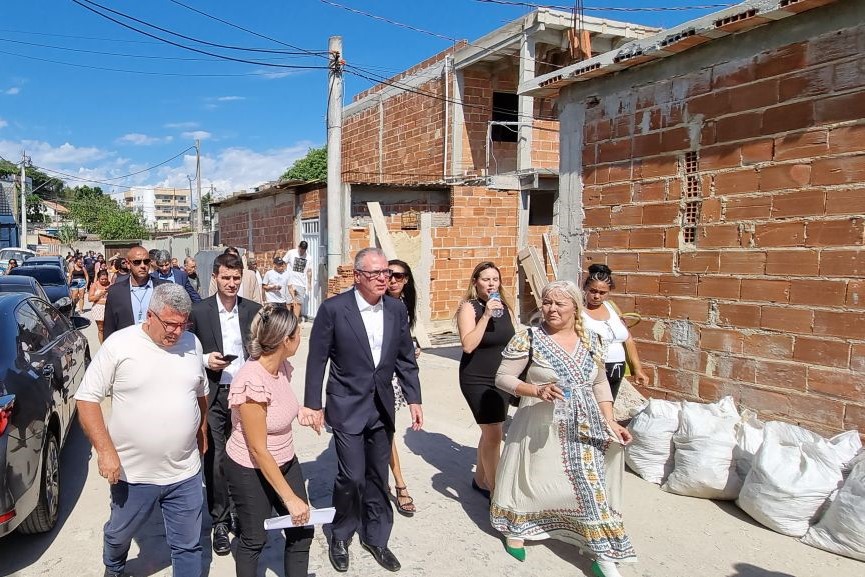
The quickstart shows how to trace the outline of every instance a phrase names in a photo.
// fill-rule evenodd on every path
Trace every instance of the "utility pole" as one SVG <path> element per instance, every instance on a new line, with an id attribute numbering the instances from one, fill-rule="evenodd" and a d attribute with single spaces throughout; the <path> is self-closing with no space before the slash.
<path id="1" fill-rule="evenodd" d="M 327 269 L 329 278 L 335 276 L 343 258 L 343 242 L 341 162 L 341 146 L 343 91 L 343 82 L 342 71 L 344 64 L 342 56 L 342 36 L 331 36 L 329 42 L 330 60 L 328 78 L 327 141 Z"/>
<path id="2" fill-rule="evenodd" d="M 197 217 L 196 232 L 201 233 L 203 230 L 203 215 L 201 203 L 201 176 L 200 153 L 200 139 L 195 139 L 196 157 L 196 170 L 197 192 Z"/>
<path id="3" fill-rule="evenodd" d="M 192 219 L 193 217 L 191 213 L 191 201 L 193 194 L 192 184 L 193 178 L 186 174 L 189 184 L 189 191 L 190 211 L 188 216 L 189 220 L 189 226 L 190 230 L 193 229 Z"/>
<path id="4" fill-rule="evenodd" d="M 26 189 L 26 167 L 27 161 L 26 152 L 22 150 L 21 179 L 21 235 L 20 246 L 23 248 L 27 248 L 27 222 Z"/>
<path id="5" fill-rule="evenodd" d="M 210 204 L 208 204 L 208 213 L 207 211 L 208 219 L 208 232 L 213 232 L 213 226 L 212 213 L 210 208 Z M 209 197 L 209 201 L 212 202 L 214 198 L 215 188 L 211 182 Z"/>

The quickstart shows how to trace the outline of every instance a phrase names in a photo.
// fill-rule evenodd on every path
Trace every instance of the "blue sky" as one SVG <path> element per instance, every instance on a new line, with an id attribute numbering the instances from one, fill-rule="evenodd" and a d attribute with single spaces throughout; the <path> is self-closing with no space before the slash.
<path id="1" fill-rule="evenodd" d="M 115 182 L 118 193 L 132 185 L 188 186 L 187 174 L 194 176 L 194 151 L 183 152 L 197 136 L 202 142 L 202 180 L 205 191 L 213 184 L 219 196 L 276 178 L 311 146 L 319 146 L 325 142 L 326 70 L 288 68 L 225 61 L 166 44 L 114 23 L 69 0 L 30 0 L 6 3 L 0 30 L 0 156 L 16 162 L 24 148 L 34 165 L 87 179 Z M 345 61 L 379 75 L 390 76 L 448 47 L 448 41 L 359 15 L 319 0 L 92 0 L 100 5 L 163 28 L 204 41 L 246 48 L 293 50 L 190 10 L 198 10 L 256 33 L 310 51 L 326 51 L 329 35 L 343 35 Z M 331 0 L 337 3 L 450 37 L 473 40 L 525 14 L 531 8 L 470 0 Z M 593 7 L 691 6 L 716 3 L 697 0 L 599 0 L 585 3 L 588 15 L 665 28 L 719 9 L 623 12 L 588 10 Z M 177 42 L 237 58 L 293 66 L 325 67 L 326 58 L 224 49 L 196 44 L 112 14 L 118 20 Z M 346 101 L 372 83 L 350 75 L 346 77 Z M 156 169 L 118 180 L 112 179 L 148 168 L 180 154 L 177 158 Z M 78 0 L 98 11 L 100 7 L 89 0 Z M 548 4 L 570 5 L 561 0 Z"/>

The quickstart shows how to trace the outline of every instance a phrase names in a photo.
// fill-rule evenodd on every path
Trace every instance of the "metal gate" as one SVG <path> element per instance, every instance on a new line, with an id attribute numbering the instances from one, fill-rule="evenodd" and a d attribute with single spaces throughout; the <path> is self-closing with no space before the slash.
<path id="1" fill-rule="evenodd" d="M 302 240 L 306 241 L 308 245 L 307 252 L 309 261 L 312 266 L 312 282 L 303 306 L 303 315 L 308 318 L 315 318 L 323 293 L 320 281 L 321 276 L 320 271 L 322 265 L 320 251 L 320 223 L 319 219 L 302 220 Z"/>

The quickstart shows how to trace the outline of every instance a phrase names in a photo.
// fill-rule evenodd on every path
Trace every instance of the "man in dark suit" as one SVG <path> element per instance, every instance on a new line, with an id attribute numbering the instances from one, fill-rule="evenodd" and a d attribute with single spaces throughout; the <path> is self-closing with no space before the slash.
<path id="1" fill-rule="evenodd" d="M 150 278 L 150 258 L 145 248 L 138 246 L 130 249 L 127 254 L 127 259 L 130 275 L 117 278 L 116 282 L 108 290 L 105 308 L 103 333 L 106 340 L 113 332 L 135 324 L 140 324 L 146 320 L 147 309 L 154 288 L 166 281 Z"/>
<path id="2" fill-rule="evenodd" d="M 230 554 L 229 526 L 230 522 L 230 501 L 223 466 L 226 442 L 231 432 L 231 418 L 228 403 L 228 392 L 231 381 L 248 356 L 248 342 L 252 320 L 261 307 L 258 303 L 237 296 L 244 267 L 240 258 L 229 254 L 222 254 L 215 259 L 213 265 L 213 276 L 216 286 L 216 294 L 193 304 L 190 320 L 191 330 L 201 342 L 209 385 L 208 408 L 208 445 L 210 449 L 204 456 L 204 468 L 208 506 L 213 525 L 212 549 L 219 555 Z"/>
<path id="3" fill-rule="evenodd" d="M 156 270 L 151 273 L 152 278 L 175 283 L 183 287 L 189 295 L 193 303 L 198 302 L 202 300 L 199 294 L 192 285 L 185 270 L 173 268 L 171 254 L 165 250 L 160 250 L 156 252 Z"/>
<path id="4" fill-rule="evenodd" d="M 388 496 L 388 466 L 395 425 L 395 399 L 392 381 L 394 373 L 399 378 L 411 413 L 413 430 L 420 429 L 423 422 L 420 387 L 413 343 L 410 335 L 405 304 L 385 294 L 389 272 L 387 259 L 379 248 L 365 248 L 357 254 L 354 265 L 355 289 L 326 300 L 319 308 L 311 332 L 306 376 L 304 406 L 313 411 L 319 425 L 325 419 L 333 430 L 338 462 L 333 498 L 336 513 L 333 524 L 329 555 L 332 564 L 338 572 L 347 571 L 349 564 L 348 548 L 353 534 L 359 531 L 361 546 L 372 554 L 377 562 L 389 571 L 398 571 L 401 565 L 387 546 L 393 523 L 393 511 Z M 330 367 L 326 390 L 326 403 L 322 414 L 321 390 L 328 360 Z"/>

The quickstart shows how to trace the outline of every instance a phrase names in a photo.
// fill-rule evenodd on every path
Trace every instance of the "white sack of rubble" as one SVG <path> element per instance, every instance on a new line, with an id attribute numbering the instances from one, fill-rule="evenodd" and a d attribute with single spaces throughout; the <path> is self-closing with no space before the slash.
<path id="1" fill-rule="evenodd" d="M 650 398 L 634 417 L 628 427 L 634 439 L 625 447 L 625 459 L 628 466 L 643 479 L 656 484 L 662 483 L 673 469 L 673 454 L 674 448 L 672 438 L 679 425 L 679 415 L 682 403 Z"/>
<path id="2" fill-rule="evenodd" d="M 672 493 L 701 498 L 727 500 L 733 500 L 738 496 L 743 480 L 737 473 L 733 459 L 733 452 L 736 445 L 736 427 L 741 419 L 731 396 L 726 396 L 716 403 L 705 404 L 683 401 L 679 428 L 673 437 L 675 446 L 674 469 L 661 489 Z"/>
<path id="3" fill-rule="evenodd" d="M 852 447 L 849 434 L 845 433 L 834 438 L 830 441 L 815 433 L 794 425 L 775 421 L 766 423 L 763 443 L 757 454 L 737 500 L 738 506 L 763 525 L 782 534 L 798 537 L 805 535 L 829 495 L 842 484 L 842 465 L 853 457 L 848 454 Z"/>
<path id="4" fill-rule="evenodd" d="M 865 452 L 852 463 L 852 470 L 838 493 L 818 523 L 810 528 L 801 541 L 809 545 L 865 562 Z"/>
<path id="5" fill-rule="evenodd" d="M 740 422 L 736 425 L 736 445 L 733 452 L 733 458 L 736 472 L 743 482 L 750 470 L 755 456 L 763 442 L 765 423 L 757 418 L 757 413 L 746 408 L 742 413 Z"/>

